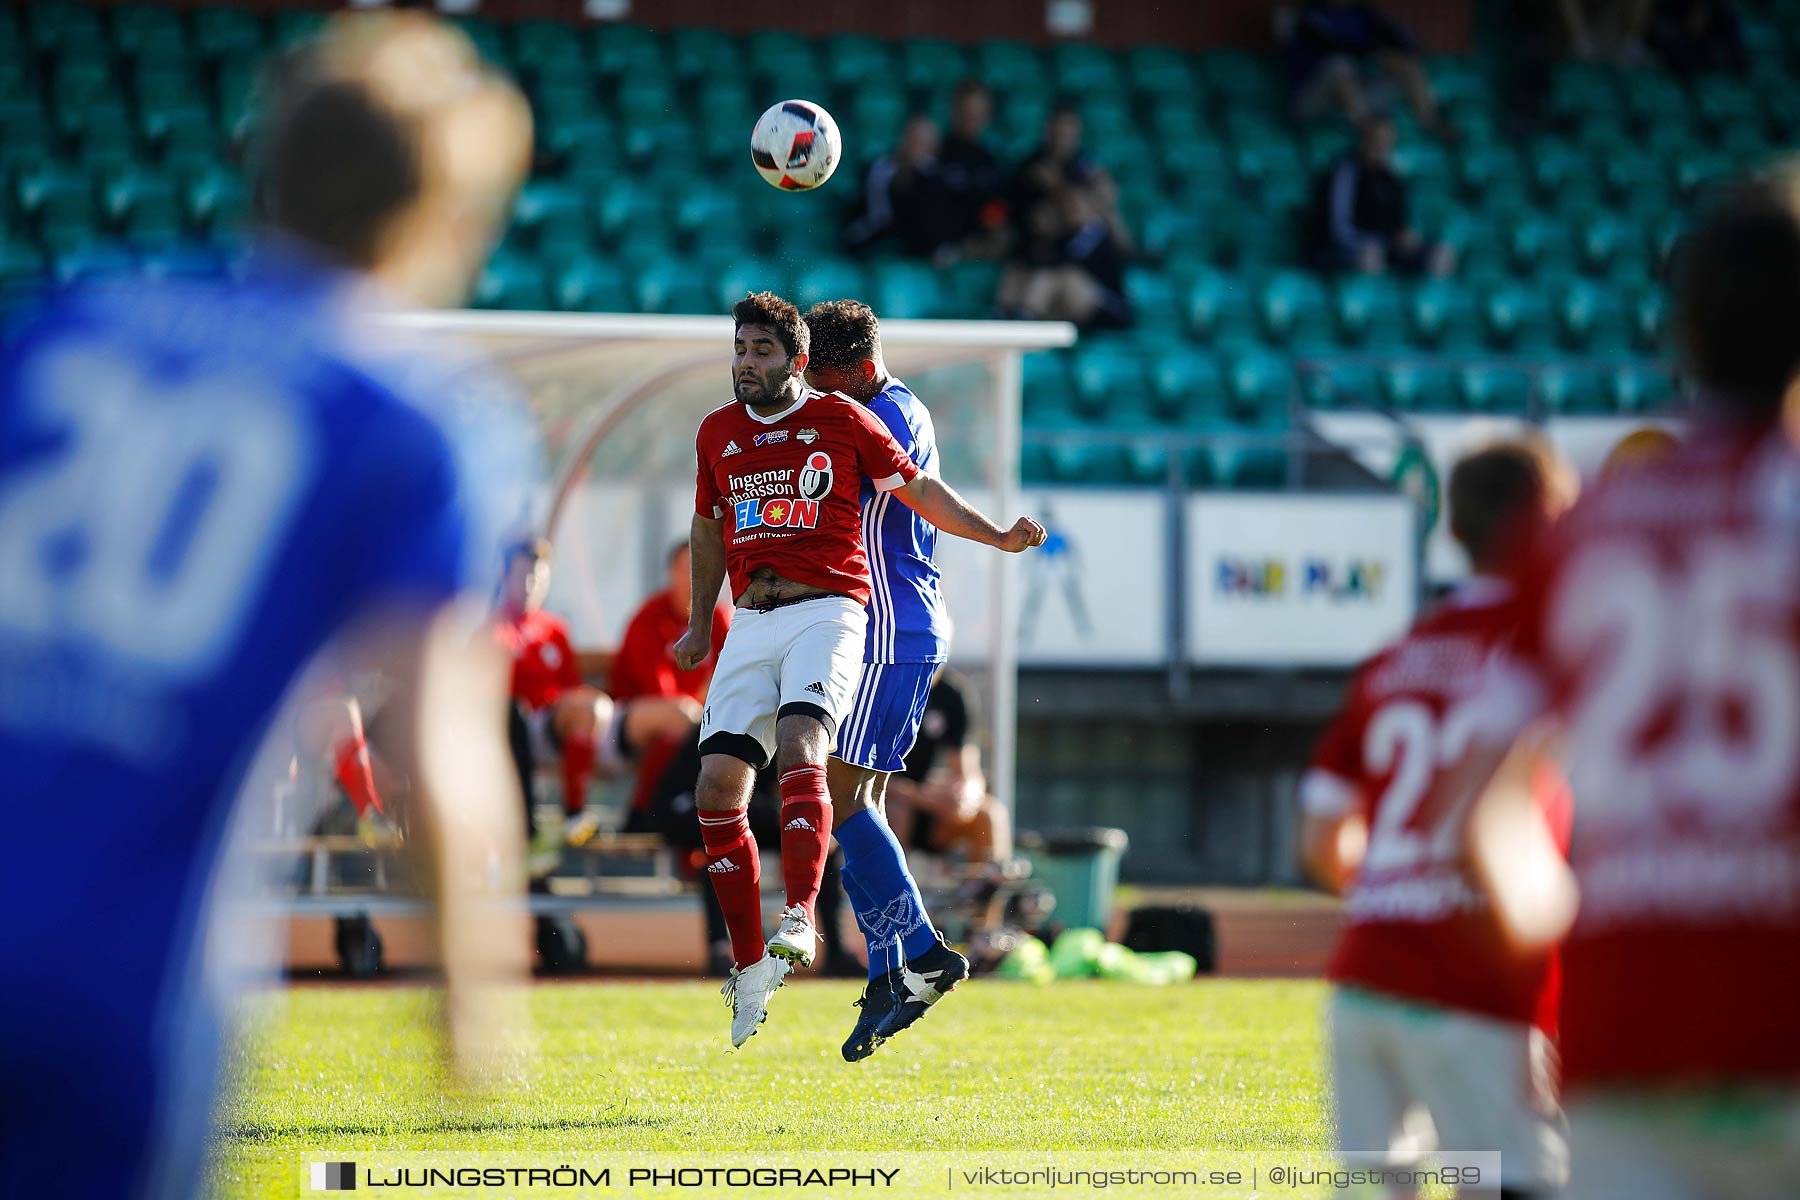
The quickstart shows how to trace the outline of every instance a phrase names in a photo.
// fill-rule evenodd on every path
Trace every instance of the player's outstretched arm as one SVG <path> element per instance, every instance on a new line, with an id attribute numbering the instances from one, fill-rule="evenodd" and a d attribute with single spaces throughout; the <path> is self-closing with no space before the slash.
<path id="1" fill-rule="evenodd" d="M 696 668 L 712 650 L 712 629 L 716 601 L 726 577 L 727 563 L 723 521 L 696 514 L 692 519 L 690 537 L 690 571 L 693 601 L 688 630 L 676 643 L 674 654 L 678 668 L 684 671 Z"/>
<path id="2" fill-rule="evenodd" d="M 453 1064 L 463 1081 L 480 1084 L 497 1077 L 514 1045 L 528 1033 L 520 991 L 528 981 L 529 940 L 523 920 L 523 806 L 505 738 L 508 663 L 490 639 L 469 637 L 470 618 L 448 606 L 421 622 L 415 611 L 374 625 L 356 643 L 357 657 L 381 670 L 396 685 L 382 729 L 384 754 L 415 783 L 409 844 L 426 896 L 431 903 L 445 984 L 445 1023 Z"/>
<path id="3" fill-rule="evenodd" d="M 1047 532 L 1040 523 L 1028 517 L 1020 517 L 1010 529 L 1003 530 L 971 505 L 952 488 L 935 477 L 922 473 L 895 490 L 895 495 L 939 530 L 1012 553 L 1043 545 Z"/>

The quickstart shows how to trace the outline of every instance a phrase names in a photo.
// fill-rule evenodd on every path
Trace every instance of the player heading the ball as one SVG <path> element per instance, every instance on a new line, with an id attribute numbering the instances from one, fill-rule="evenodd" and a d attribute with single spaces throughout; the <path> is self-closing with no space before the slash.
<path id="1" fill-rule="evenodd" d="M 825 762 L 861 677 L 871 580 L 862 522 L 862 482 L 893 495 L 943 531 L 1015 553 L 1043 544 L 1045 529 L 1027 517 L 1002 530 L 934 476 L 923 473 L 871 412 L 845 395 L 815 391 L 803 382 L 811 337 L 796 307 L 765 291 L 747 296 L 734 307 L 733 401 L 707 415 L 698 432 L 696 506 L 691 531 L 693 594 L 698 599 L 717 595 L 728 574 L 738 612 L 719 657 L 700 732 L 702 763 L 696 794 L 710 877 L 728 923 L 735 965 L 724 990 L 733 1011 L 732 1044 L 742 1046 L 766 1016 L 768 1001 L 791 969 L 812 964 L 816 939 L 814 909 L 832 830 Z M 760 909 L 760 862 L 746 817 L 754 776 L 773 756 L 780 766 L 782 861 L 788 899 L 777 932 L 764 945 Z M 676 650 L 677 666 L 687 670 L 711 650 L 712 607 L 700 601 Z"/>

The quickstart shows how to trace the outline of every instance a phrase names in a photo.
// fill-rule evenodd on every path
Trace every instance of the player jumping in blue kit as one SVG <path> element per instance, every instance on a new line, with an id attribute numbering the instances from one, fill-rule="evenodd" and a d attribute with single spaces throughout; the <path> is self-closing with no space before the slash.
<path id="1" fill-rule="evenodd" d="M 348 17 L 285 65 L 270 97 L 260 147 L 266 231 L 240 280 L 100 284 L 55 296 L 13 325 L 0 356 L 0 914 L 0 1196 L 192 1197 L 201 1194 L 219 1059 L 222 997 L 201 958 L 212 884 L 227 856 L 227 828 L 257 745 L 308 664 L 332 650 L 344 664 L 380 669 L 391 685 L 384 756 L 416 782 L 411 841 L 438 909 L 449 1043 L 458 1067 L 480 1074 L 505 1037 L 494 985 L 523 981 L 528 949 L 504 900 L 517 892 L 523 840 L 502 727 L 506 668 L 455 614 L 490 591 L 505 530 L 529 498 L 532 436 L 519 413 L 479 402 L 470 380 L 370 329 L 378 294 L 408 304 L 456 303 L 482 264 L 529 158 L 529 113 L 516 91 L 485 70 L 462 35 L 417 14 Z M 71 843 L 67 813 L 78 807 L 87 833 Z"/>
<path id="2" fill-rule="evenodd" d="M 970 974 L 968 960 L 948 947 L 932 924 L 883 809 L 888 777 L 901 769 L 918 733 L 934 676 L 948 655 L 948 623 L 934 558 L 938 531 L 908 508 L 865 485 L 863 499 L 864 536 L 873 580 L 862 678 L 827 768 L 835 834 L 843 853 L 842 881 L 868 945 L 869 982 L 859 1002 L 862 1014 L 841 1051 L 847 1061 L 860 1061 L 914 1021 Z M 806 381 L 817 389 L 841 392 L 868 406 L 924 473 L 935 474 L 939 463 L 931 414 L 903 383 L 889 375 L 883 360 L 876 314 L 860 301 L 841 300 L 815 305 L 805 316 L 813 340 Z"/>

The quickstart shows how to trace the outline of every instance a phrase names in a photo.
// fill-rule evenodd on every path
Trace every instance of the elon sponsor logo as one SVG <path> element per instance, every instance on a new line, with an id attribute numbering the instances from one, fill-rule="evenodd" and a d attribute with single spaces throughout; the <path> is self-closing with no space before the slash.
<path id="1" fill-rule="evenodd" d="M 808 454 L 805 464 L 799 474 L 798 485 L 802 496 L 811 501 L 821 500 L 831 492 L 833 483 L 833 470 L 831 457 L 822 450 Z"/>
<path id="2" fill-rule="evenodd" d="M 789 440 L 789 430 L 781 429 L 755 434 L 754 439 L 754 445 L 758 447 L 783 443 Z"/>
<path id="3" fill-rule="evenodd" d="M 771 500 L 751 499 L 737 503 L 734 507 L 735 529 L 740 532 L 757 527 L 811 529 L 818 527 L 819 505 L 816 499 L 783 499 Z"/>

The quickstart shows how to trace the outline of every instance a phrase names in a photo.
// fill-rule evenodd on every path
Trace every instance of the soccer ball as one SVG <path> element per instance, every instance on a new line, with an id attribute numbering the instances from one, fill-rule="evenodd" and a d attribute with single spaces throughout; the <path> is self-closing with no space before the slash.
<path id="1" fill-rule="evenodd" d="M 758 172 L 772 186 L 789 191 L 811 190 L 830 179 L 841 158 L 842 146 L 840 134 L 835 120 L 819 105 L 805 100 L 787 100 L 770 107 L 757 122 L 751 137 L 752 158 Z"/>

